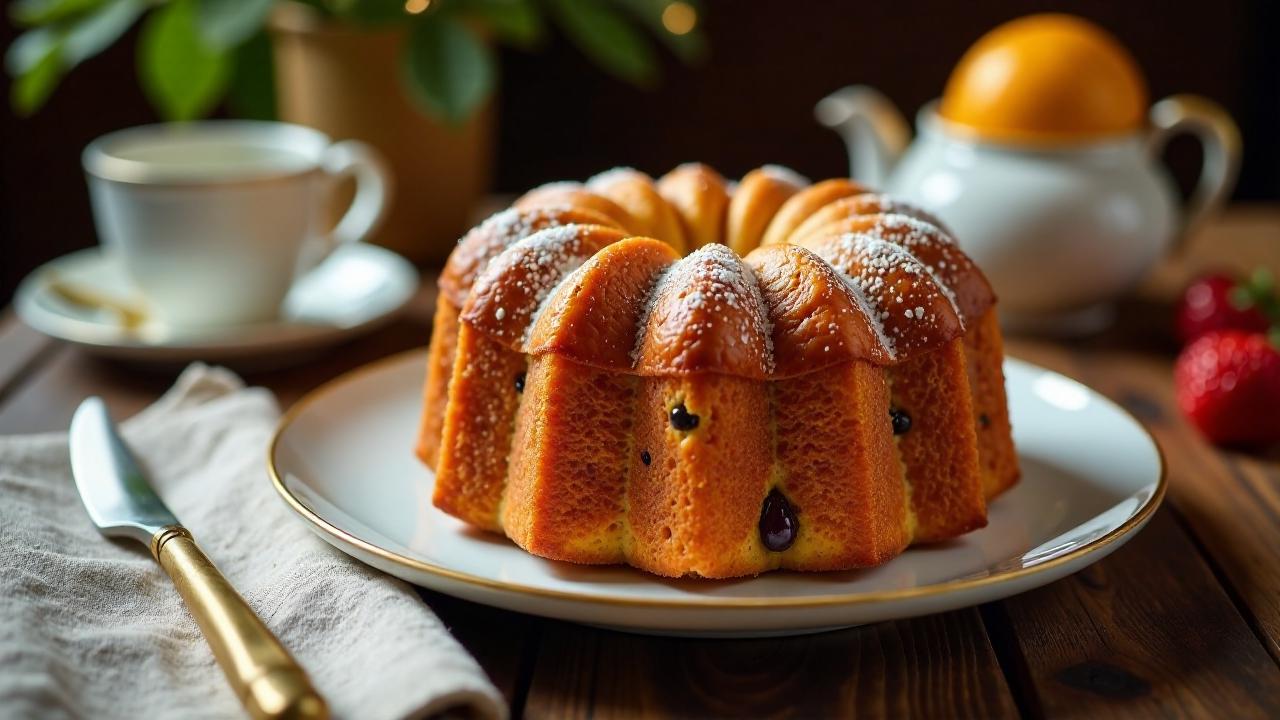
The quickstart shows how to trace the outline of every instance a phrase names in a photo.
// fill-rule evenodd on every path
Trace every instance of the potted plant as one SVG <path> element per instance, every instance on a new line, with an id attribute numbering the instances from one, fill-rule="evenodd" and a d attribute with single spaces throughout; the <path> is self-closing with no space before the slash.
<path id="1" fill-rule="evenodd" d="M 12 20 L 25 29 L 6 52 L 6 69 L 13 78 L 10 103 L 19 114 L 35 114 L 65 74 L 117 41 L 133 24 L 141 22 L 137 48 L 139 83 L 162 119 L 175 121 L 197 119 L 224 105 L 233 116 L 279 119 L 314 126 L 336 138 L 357 137 L 381 149 L 395 171 L 400 191 L 376 240 L 421 261 L 442 259 L 469 221 L 475 201 L 487 189 L 493 142 L 493 94 L 498 84 L 497 44 L 532 50 L 545 41 L 553 24 L 604 71 L 641 86 L 654 82 L 658 61 L 645 29 L 686 62 L 699 57 L 705 45 L 696 27 L 697 8 L 684 0 L 127 0 L 18 0 L 9 7 Z"/>

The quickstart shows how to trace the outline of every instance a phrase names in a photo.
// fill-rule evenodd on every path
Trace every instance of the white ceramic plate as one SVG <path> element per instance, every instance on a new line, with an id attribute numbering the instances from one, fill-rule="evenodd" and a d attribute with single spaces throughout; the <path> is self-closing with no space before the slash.
<path id="1" fill-rule="evenodd" d="M 268 356 L 286 359 L 306 359 L 305 350 L 334 344 L 370 330 L 394 316 L 412 297 L 418 286 L 418 273 L 408 261 L 391 251 L 362 242 L 341 246 L 320 265 L 298 281 L 282 305 L 278 322 L 216 328 L 176 328 L 145 321 L 133 328 L 124 323 L 120 313 L 75 298 L 105 298 L 112 303 L 141 310 L 145 307 L 116 261 L 97 247 L 72 253 L 41 266 L 22 282 L 15 297 L 15 308 L 24 322 L 45 334 L 83 347 L 94 354 L 146 362 L 227 361 Z"/>
<path id="2" fill-rule="evenodd" d="M 634 631 L 667 634 L 742 636 L 797 633 L 933 613 L 1003 598 L 1059 579 L 1107 556 L 1143 527 L 1165 493 L 1162 457 L 1153 439 L 1129 414 L 1088 388 L 1060 375 L 1014 359 L 1005 363 L 1012 417 L 1023 473 L 1021 484 L 992 503 L 988 527 L 943 545 L 913 548 L 879 568 L 845 573 L 774 573 L 736 581 L 669 580 L 627 568 L 578 566 L 535 558 L 501 538 L 473 530 L 430 506 L 432 476 L 411 453 L 418 424 L 426 354 L 415 352 L 387 359 L 340 378 L 305 397 L 283 418 L 269 451 L 268 470 L 280 495 L 317 534 L 346 553 L 412 583 L 466 599 L 511 610 Z"/>

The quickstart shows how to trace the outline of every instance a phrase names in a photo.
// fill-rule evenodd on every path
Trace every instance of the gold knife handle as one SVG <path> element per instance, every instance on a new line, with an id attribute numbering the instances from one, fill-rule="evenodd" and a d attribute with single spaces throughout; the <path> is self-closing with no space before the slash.
<path id="1" fill-rule="evenodd" d="M 180 525 L 165 526 L 151 538 L 151 552 L 169 576 L 212 649 L 214 655 L 243 705 L 253 718 L 323 719 L 328 717 L 327 706 L 298 664 L 197 545 L 188 531 Z"/>

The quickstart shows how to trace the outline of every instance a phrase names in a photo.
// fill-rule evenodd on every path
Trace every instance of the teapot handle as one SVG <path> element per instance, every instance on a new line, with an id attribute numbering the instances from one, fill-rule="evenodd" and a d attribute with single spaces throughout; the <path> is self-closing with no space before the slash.
<path id="1" fill-rule="evenodd" d="M 1179 245 L 1201 225 L 1204 220 L 1217 212 L 1233 188 L 1239 171 L 1241 152 L 1241 139 L 1236 125 L 1226 111 L 1217 104 L 1205 98 L 1192 95 L 1176 95 L 1163 99 L 1152 106 L 1149 116 L 1153 128 L 1148 147 L 1151 157 L 1158 158 L 1169 140 L 1180 133 L 1189 132 L 1199 140 L 1203 147 L 1203 160 L 1201 174 L 1184 211 L 1181 226 L 1177 236 Z"/>
<path id="2" fill-rule="evenodd" d="M 877 90 L 866 85 L 855 85 L 839 89 L 818 102 L 814 110 L 817 121 L 839 133 L 846 144 L 849 156 L 851 178 L 875 187 L 883 187 L 893 165 L 909 143 L 911 135 L 910 126 L 889 99 Z"/>

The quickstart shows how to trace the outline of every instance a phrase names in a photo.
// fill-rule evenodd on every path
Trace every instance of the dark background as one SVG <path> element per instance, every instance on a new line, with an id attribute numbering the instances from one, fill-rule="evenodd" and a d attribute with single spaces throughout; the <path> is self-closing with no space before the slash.
<path id="1" fill-rule="evenodd" d="M 836 135 L 813 122 L 812 107 L 825 94 L 848 83 L 868 83 L 887 93 L 907 115 L 939 94 L 950 70 L 965 49 L 985 31 L 1018 15 L 1047 10 L 1074 12 L 1111 29 L 1133 52 L 1148 77 L 1152 100 L 1177 92 L 1199 93 L 1223 104 L 1241 126 L 1245 148 L 1243 171 L 1234 197 L 1239 200 L 1280 200 L 1280 4 L 1269 0 L 1178 3 L 1156 0 L 1068 2 L 1018 2 L 751 0 L 708 0 L 702 13 L 711 51 L 704 64 L 689 69 L 666 56 L 662 85 L 652 92 L 636 89 L 603 75 L 566 42 L 555 40 L 536 54 L 504 51 L 500 132 L 494 189 L 513 192 L 552 179 L 581 178 L 615 165 L 632 165 L 656 175 L 685 160 L 704 160 L 731 177 L 768 161 L 786 164 L 813 178 L 847 173 L 846 153 Z M 80 148 L 103 132 L 157 120 L 138 88 L 134 71 L 135 32 L 67 76 L 47 106 L 31 119 L 0 111 L 0 305 L 8 302 L 19 279 L 44 260 L 96 243 L 79 159 Z M 1193 141 L 1174 142 L 1169 158 L 1184 188 L 1195 176 L 1199 159 Z M 0 39 L 7 48 L 16 31 L 5 23 Z"/>

